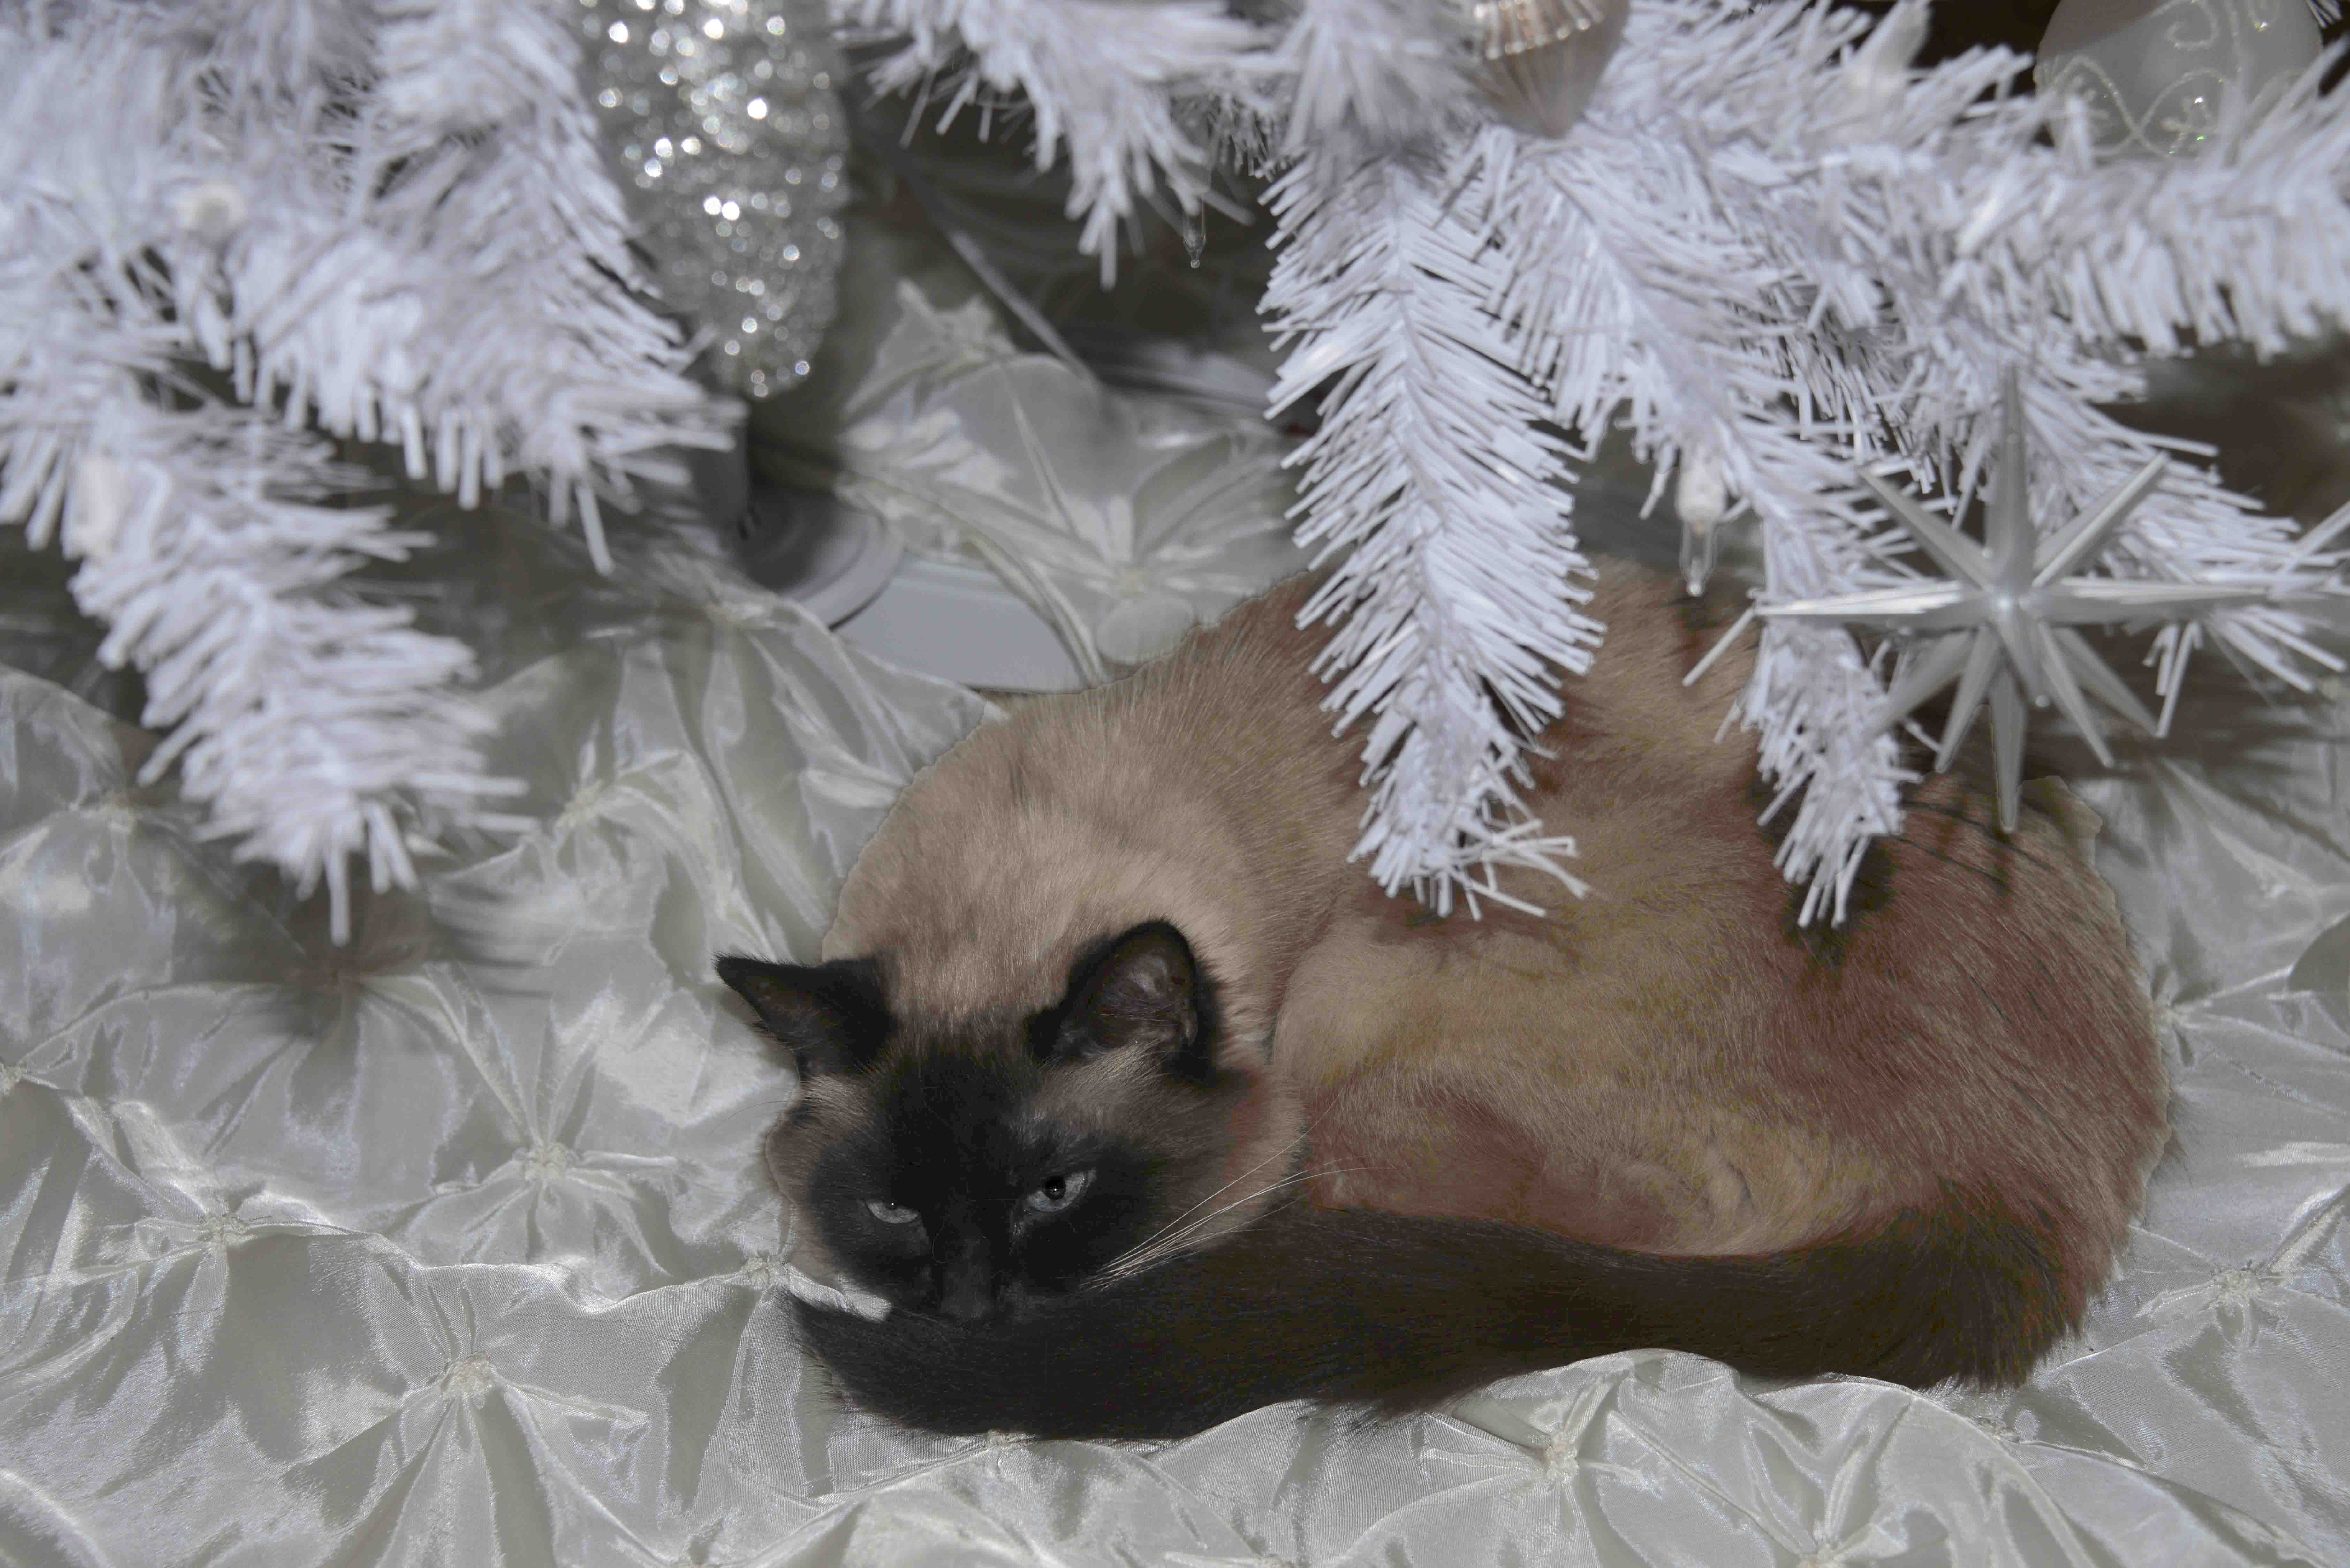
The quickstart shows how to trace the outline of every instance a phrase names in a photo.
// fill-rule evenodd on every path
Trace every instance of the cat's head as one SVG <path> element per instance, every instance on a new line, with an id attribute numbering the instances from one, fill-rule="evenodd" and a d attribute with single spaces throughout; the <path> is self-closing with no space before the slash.
<path id="1" fill-rule="evenodd" d="M 802 1092 L 767 1137 L 766 1164 L 797 1220 L 802 1262 L 885 1297 L 895 1308 L 971 1319 L 1010 1311 L 1207 1239 L 1259 1212 L 1286 1174 L 1293 1135 L 1269 1108 L 1263 1081 L 1225 1050 L 1216 986 L 1177 927 L 1156 919 L 1091 942 L 1068 964 L 1052 1004 L 941 1019 L 895 1004 L 889 953 L 801 967 L 726 957 L 717 969 L 798 1064 Z"/>

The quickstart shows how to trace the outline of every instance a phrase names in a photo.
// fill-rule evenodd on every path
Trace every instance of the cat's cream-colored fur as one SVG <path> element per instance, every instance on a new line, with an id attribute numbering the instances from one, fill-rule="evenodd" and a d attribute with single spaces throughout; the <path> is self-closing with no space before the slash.
<path id="1" fill-rule="evenodd" d="M 1919 787 L 1902 836 L 1883 845 L 1844 929 L 1799 933 L 1753 791 L 1753 742 L 1716 732 L 1751 666 L 1733 654 L 1691 688 L 1679 683 L 1721 626 L 1668 581 L 1611 566 L 1590 608 L 1609 628 L 1592 673 L 1572 683 L 1530 799 L 1549 829 L 1577 839 L 1584 900 L 1526 875 L 1503 886 L 1552 909 L 1537 919 L 1488 903 L 1482 920 L 1385 898 L 1348 857 L 1365 814 L 1356 736 L 1335 737 L 1310 664 L 1320 638 L 1294 625 L 1308 585 L 1288 583 L 1120 685 L 1029 702 L 976 732 L 908 789 L 846 884 L 825 957 L 879 955 L 898 1016 L 941 1021 L 1049 1008 L 1087 945 L 1150 919 L 1180 927 L 1211 978 L 1224 1028 L 1218 1061 L 1246 1083 L 1195 1186 L 1253 1193 L 1301 1150 L 1319 1203 L 1512 1220 L 1641 1251 L 1753 1254 L 1798 1247 L 1974 1194 L 2043 1234 L 2060 1263 L 2066 1319 L 2103 1278 L 2165 1134 L 2165 1085 L 2147 1006 L 2112 899 L 2087 863 L 2094 819 L 2059 790 L 2041 791 L 2012 838 L 1995 833 L 1988 792 L 1952 776 Z M 1054 1087 L 1062 1112 L 1147 1126 L 1164 1090 L 1130 1064 L 1109 1059 Z M 1254 1215 L 1244 1202 L 1197 1234 L 1202 1242 Z M 855 1097 L 854 1080 L 814 1091 Z"/>

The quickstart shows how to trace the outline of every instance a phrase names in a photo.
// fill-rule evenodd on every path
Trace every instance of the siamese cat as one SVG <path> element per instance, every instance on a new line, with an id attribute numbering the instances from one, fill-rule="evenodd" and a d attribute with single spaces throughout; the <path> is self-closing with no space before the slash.
<path id="1" fill-rule="evenodd" d="M 1118 685 L 1032 701 L 976 731 L 909 787 L 852 870 L 815 967 L 724 958 L 718 970 L 798 1063 L 801 1090 L 764 1149 L 800 1237 L 795 1262 L 878 1293 L 893 1309 L 879 1321 L 798 1301 L 801 1334 L 857 1403 L 922 1428 L 1097 1438 L 1180 1436 L 1270 1402 L 1304 1397 L 1390 1412 L 1430 1406 L 1492 1378 L 1632 1347 L 1681 1348 L 1766 1376 L 1858 1373 L 1913 1385 L 2018 1379 L 2079 1317 L 2107 1272 L 2166 1135 L 2167 1092 L 2150 1009 L 2112 898 L 2086 859 L 2095 817 L 2054 790 L 2002 836 L 1987 787 L 1946 774 L 1918 788 L 1901 836 L 1873 849 L 1843 926 L 1801 930 L 1758 811 L 1753 741 L 1716 732 L 1750 668 L 1733 656 L 1683 688 L 1721 622 L 1666 579 L 1607 566 L 1592 607 L 1608 637 L 1543 747 L 1526 800 L 1553 831 L 1572 833 L 1589 894 L 1531 917 L 1489 902 L 1478 919 L 1385 897 L 1350 857 L 1366 810 L 1357 739 L 1335 737 L 1298 614 L 1311 584 L 1288 582 Z M 1541 903 L 1532 873 L 1503 874 L 1503 889 Z"/>

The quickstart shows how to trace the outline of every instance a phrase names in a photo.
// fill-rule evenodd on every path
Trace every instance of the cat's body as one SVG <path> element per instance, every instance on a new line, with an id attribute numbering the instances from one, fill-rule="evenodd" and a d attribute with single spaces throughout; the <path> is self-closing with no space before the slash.
<path id="1" fill-rule="evenodd" d="M 1640 1345 L 1675 1345 L 1771 1372 L 1866 1371 L 1912 1381 L 2015 1376 L 2074 1321 L 2108 1268 L 2164 1135 L 2164 1086 L 2147 1008 L 2109 896 L 2086 866 L 2087 815 L 2056 796 L 2002 838 L 1986 794 L 1950 777 L 1928 782 L 1836 931 L 1799 933 L 1752 794 L 1753 743 L 1716 731 L 1746 671 L 1733 657 L 1690 690 L 1680 677 L 1719 631 L 1668 583 L 1610 567 L 1593 607 L 1609 637 L 1546 746 L 1530 802 L 1552 829 L 1575 835 L 1589 898 L 1503 878 L 1552 912 L 1446 919 L 1381 895 L 1348 857 L 1364 815 L 1356 739 L 1332 737 L 1295 582 L 1252 604 L 1127 683 L 1027 705 L 979 731 L 910 787 L 851 874 L 818 971 L 730 962 L 727 976 L 803 1058 L 807 1090 L 770 1139 L 769 1160 L 820 1265 L 881 1290 L 900 1309 L 879 1324 L 806 1308 L 810 1338 L 858 1399 L 920 1425 L 1132 1436 L 1177 1431 L 1284 1396 L 1416 1403 L 1487 1376 Z"/>

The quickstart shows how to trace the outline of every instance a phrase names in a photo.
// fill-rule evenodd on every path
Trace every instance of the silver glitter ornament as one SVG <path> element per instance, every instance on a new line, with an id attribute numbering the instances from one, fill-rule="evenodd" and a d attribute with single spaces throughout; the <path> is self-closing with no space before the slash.
<path id="1" fill-rule="evenodd" d="M 1482 61 L 1484 91 L 1504 121 L 1529 135 L 1562 137 L 1580 119 L 1623 36 L 1632 0 L 1476 0 L 1469 8 Z"/>
<path id="2" fill-rule="evenodd" d="M 1866 626 L 1918 639 L 1875 723 L 1881 733 L 1955 680 L 1960 686 L 1934 763 L 1946 770 L 1987 699 L 1991 707 L 2002 828 L 2013 831 L 2018 808 L 2028 705 L 2055 705 L 2073 722 L 2103 765 L 2115 760 L 2088 700 L 2091 695 L 2148 733 L 2159 732 L 2158 722 L 2074 627 L 2178 619 L 2267 597 L 2262 587 L 2073 576 L 2101 555 L 2137 505 L 2159 485 L 2167 462 L 2158 457 L 2054 536 L 2043 536 L 2031 518 L 2024 426 L 2018 384 L 2012 372 L 2005 382 L 2000 463 L 1987 509 L 1986 548 L 1872 473 L 1862 478 L 1950 579 L 1761 607 L 1764 617 Z"/>
<path id="3" fill-rule="evenodd" d="M 579 0 L 605 136 L 620 161 L 640 243 L 654 260 L 662 296 L 712 334 L 713 365 L 731 386 L 756 399 L 782 391 L 806 375 L 817 340 L 831 318 L 843 232 L 836 215 L 846 194 L 847 126 L 836 88 L 841 68 L 830 43 L 822 0 Z"/>

